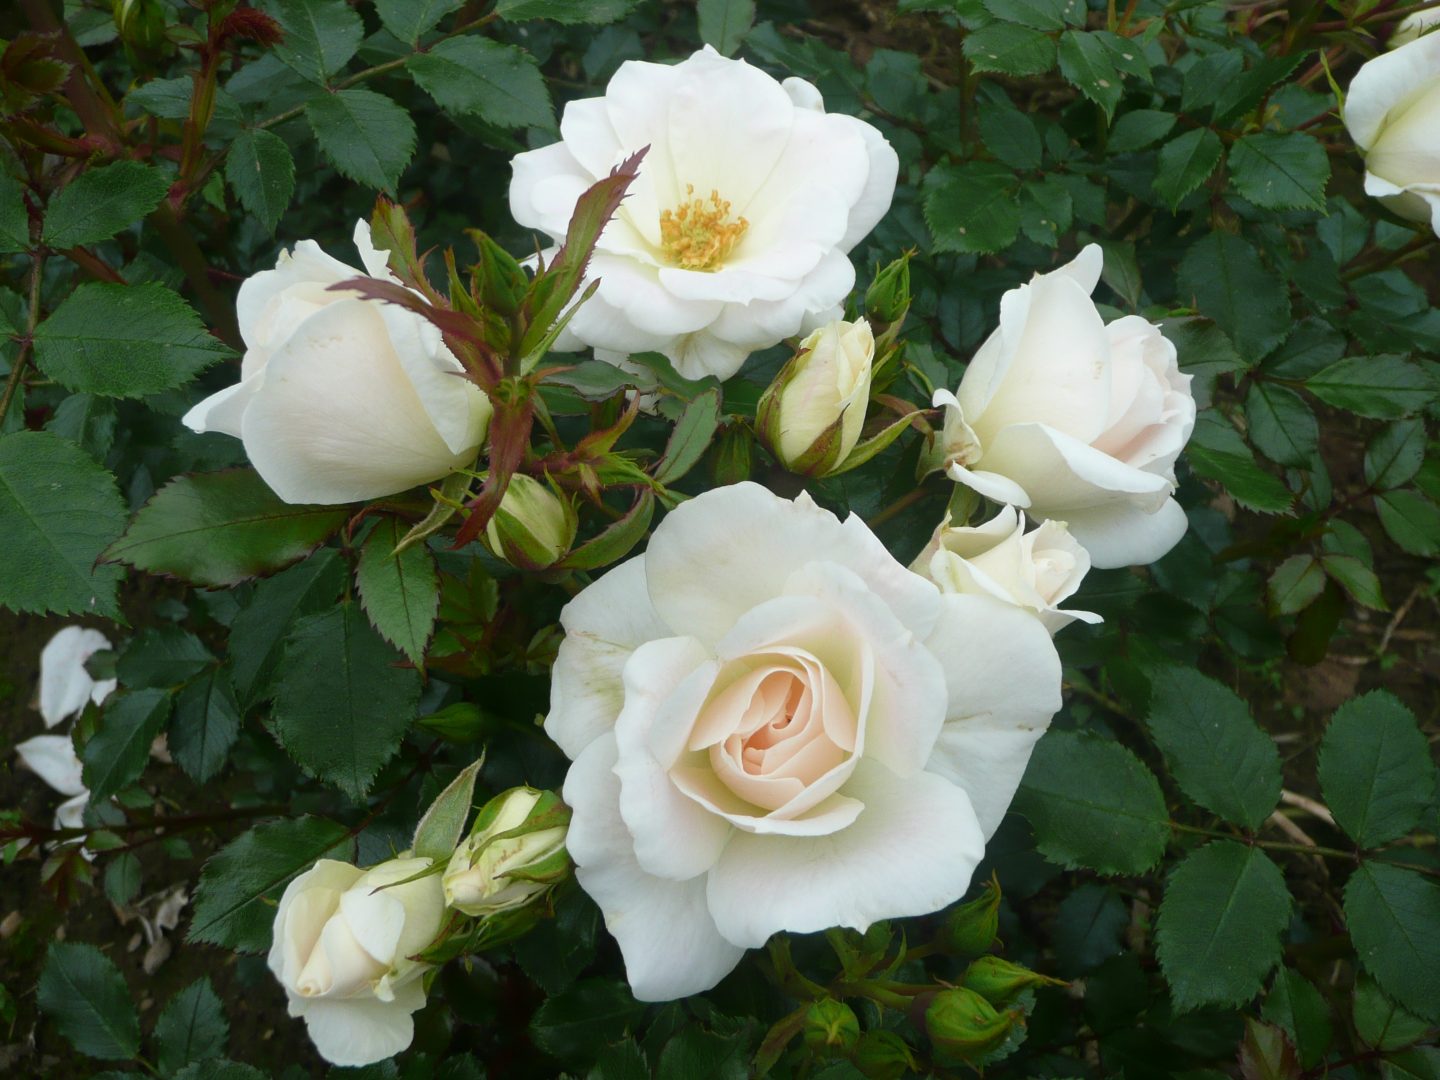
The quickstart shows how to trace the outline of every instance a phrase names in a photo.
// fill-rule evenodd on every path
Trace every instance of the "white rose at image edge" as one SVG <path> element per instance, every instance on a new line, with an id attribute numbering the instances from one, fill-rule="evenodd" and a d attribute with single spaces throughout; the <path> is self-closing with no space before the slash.
<path id="1" fill-rule="evenodd" d="M 100 705 L 117 686 L 115 678 L 97 681 L 91 677 L 85 667 L 86 662 L 97 652 L 113 648 L 109 639 L 100 631 L 79 626 L 67 626 L 58 631 L 45 645 L 41 653 L 38 698 L 38 706 L 47 728 L 52 728 L 64 720 L 80 713 L 89 701 Z"/>
<path id="2" fill-rule="evenodd" d="M 1347 88 L 1342 118 L 1352 138 L 1365 155 L 1365 192 L 1382 199 L 1394 212 L 1411 220 L 1426 222 L 1440 236 L 1440 33 L 1429 32 L 1365 63 Z"/>
<path id="3" fill-rule="evenodd" d="M 561 142 L 516 156 L 509 200 L 514 220 L 560 244 L 579 195 L 636 151 L 649 147 L 636 179 L 598 244 L 587 275 L 599 281 L 598 292 L 578 308 L 558 347 L 569 350 L 590 347 L 611 363 L 632 352 L 663 351 L 685 377 L 730 377 L 753 352 L 837 318 L 856 276 L 847 254 L 889 210 L 898 171 L 898 156 L 876 128 L 854 117 L 825 112 L 818 90 L 796 77 L 781 82 L 742 61 L 725 59 L 708 46 L 675 66 L 627 60 L 609 81 L 604 96 L 568 102 L 560 124 Z M 707 263 L 686 257 L 662 233 L 662 216 L 689 208 L 707 215 L 707 236 L 730 236 L 746 222 L 739 235 L 716 248 Z"/>
<path id="4" fill-rule="evenodd" d="M 1154 562 L 1177 544 L 1188 526 L 1184 511 L 1171 496 L 1175 486 L 1174 464 L 1193 431 L 1196 411 L 1189 376 L 1179 371 L 1175 347 L 1156 326 L 1138 316 L 1125 316 L 1106 325 L 1090 297 L 1099 280 L 1104 256 L 1092 243 L 1071 262 L 1006 293 L 1001 301 L 999 324 L 970 361 L 957 391 L 936 390 L 933 405 L 945 408 L 943 439 L 951 478 L 1000 503 L 1025 509 L 1033 520 L 1060 519 L 1087 550 L 1096 568 L 1108 569 Z"/>
<path id="5" fill-rule="evenodd" d="M 791 502 L 748 482 L 703 493 L 671 512 L 656 529 L 645 553 L 610 570 L 565 606 L 546 731 L 573 760 L 562 794 L 573 813 L 567 844 L 582 886 L 597 903 L 622 951 L 632 992 L 641 1000 L 668 1000 L 707 990 L 776 931 L 813 932 L 837 925 L 863 930 L 876 920 L 929 913 L 959 899 L 1018 786 L 1031 750 L 1060 704 L 1060 665 L 1048 633 L 1034 614 L 989 596 L 948 595 L 899 564 L 856 516 L 842 522 L 803 495 Z"/>
<path id="6" fill-rule="evenodd" d="M 201 401 L 182 420 L 196 432 L 216 431 L 241 438 L 253 466 L 285 502 L 331 504 L 377 498 L 442 478 L 453 470 L 474 464 L 492 409 L 486 393 L 463 377 L 461 367 L 431 323 L 401 307 L 328 286 L 366 275 L 394 282 L 384 254 L 373 247 L 367 222 L 357 223 L 353 239 L 367 271 L 357 270 L 333 258 L 308 239 L 281 254 L 274 269 L 254 274 L 240 286 L 236 312 L 245 347 L 240 382 Z"/>
<path id="7" fill-rule="evenodd" d="M 367 1065 L 392 1056 L 410 1046 L 414 1031 L 412 1014 L 426 1003 L 422 977 L 429 966 L 406 959 L 429 945 L 441 927 L 445 903 L 438 873 L 406 884 L 393 885 L 429 866 L 430 859 L 400 858 L 364 870 L 340 861 L 322 859 L 288 885 L 277 908 L 268 965 L 287 993 L 290 1016 L 304 1018 L 312 1042 L 327 1062 L 343 1066 Z"/>

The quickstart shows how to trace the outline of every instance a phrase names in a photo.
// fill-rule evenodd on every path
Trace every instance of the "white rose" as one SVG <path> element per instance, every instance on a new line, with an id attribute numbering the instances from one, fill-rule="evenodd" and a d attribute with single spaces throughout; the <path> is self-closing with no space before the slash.
<path id="1" fill-rule="evenodd" d="M 436 480 L 474 463 L 492 412 L 488 395 L 464 377 L 462 368 L 432 323 L 400 307 L 328 286 L 366 275 L 393 281 L 384 253 L 373 248 L 367 223 L 360 221 L 354 235 L 366 273 L 334 259 L 309 240 L 280 255 L 275 269 L 250 276 L 239 289 L 237 315 L 245 346 L 240 382 L 205 399 L 187 413 L 183 422 L 197 432 L 219 431 L 242 439 L 251 462 L 270 487 L 286 502 L 332 504 L 376 498 Z"/>
<path id="2" fill-rule="evenodd" d="M 87 671 L 84 664 L 97 652 L 112 648 L 111 642 L 99 631 L 78 626 L 67 626 L 58 631 L 43 648 L 40 658 L 38 706 L 47 728 L 53 727 L 65 719 L 79 714 L 89 701 L 100 705 L 117 686 L 116 679 L 95 681 Z"/>
<path id="3" fill-rule="evenodd" d="M 1399 23 L 1388 41 L 1388 47 L 1394 49 L 1415 40 L 1428 31 L 1440 25 L 1440 7 L 1416 12 L 1409 15 Z"/>
<path id="4" fill-rule="evenodd" d="M 708 46 L 676 66 L 628 60 L 613 76 L 603 96 L 569 102 L 560 125 L 561 142 L 516 156 L 509 205 L 516 221 L 561 243 L 579 195 L 635 151 L 650 146 L 637 178 L 598 244 L 587 274 L 600 282 L 597 294 L 580 306 L 561 340 L 561 348 L 593 347 L 606 360 L 641 351 L 662 351 L 686 377 L 731 376 L 750 354 L 836 317 L 855 280 L 847 254 L 881 219 L 890 206 L 898 170 L 898 156 L 874 127 L 850 116 L 825 113 L 819 91 L 800 79 L 777 80 L 742 61 L 725 59 Z"/>
<path id="5" fill-rule="evenodd" d="M 1026 534 L 1024 515 L 1011 506 L 1004 506 L 994 518 L 979 527 L 953 527 L 944 521 L 910 568 L 933 581 L 943 592 L 993 596 L 1035 612 L 1052 635 L 1071 621 L 1102 622 L 1100 616 L 1090 612 L 1060 609 L 1058 605 L 1075 593 L 1092 564 L 1088 552 L 1070 534 L 1064 522 L 1048 521 Z"/>
<path id="6" fill-rule="evenodd" d="M 1346 95 L 1343 120 L 1352 138 L 1365 154 L 1365 193 L 1382 198 L 1394 212 L 1415 221 L 1426 221 L 1440 235 L 1440 34 L 1432 31 L 1365 63 L 1351 82 Z"/>
<path id="7" fill-rule="evenodd" d="M 1063 519 L 1076 539 L 1087 548 L 1095 566 L 1105 569 L 1152 562 L 1170 550 L 1186 532 L 1186 515 L 1171 496 L 1175 486 L 1174 463 L 1193 431 L 1196 412 L 1188 375 L 1180 373 L 1175 348 L 1151 322 L 1129 315 L 1106 325 L 1089 297 L 1101 275 L 1101 248 L 1089 245 L 1070 263 L 1006 293 L 1001 302 L 1000 324 L 969 363 L 957 392 L 936 390 L 933 403 L 946 409 L 941 442 L 949 476 L 996 501 L 1027 509 L 1032 519 Z"/>
<path id="8" fill-rule="evenodd" d="M 820 475 L 844 460 L 858 442 L 866 417 L 876 344 L 868 321 L 862 318 L 852 323 L 837 320 L 814 331 L 800 343 L 799 351 L 774 382 L 758 413 L 768 441 L 783 464 L 794 470 Z M 818 458 L 815 462 L 801 461 L 808 456 Z"/>
<path id="9" fill-rule="evenodd" d="M 534 828 L 512 836 L 502 835 L 522 829 L 531 818 L 552 813 L 560 801 L 553 794 L 521 786 L 496 796 L 480 811 L 470 834 L 455 850 L 443 876 L 446 904 L 470 916 L 485 916 L 521 907 L 540 895 L 564 875 L 568 862 L 565 850 L 566 827 Z"/>
<path id="10" fill-rule="evenodd" d="M 412 1014 L 426 1003 L 422 977 L 429 966 L 409 958 L 429 946 L 440 930 L 445 910 L 440 875 L 433 874 L 405 884 L 397 884 L 430 866 L 429 858 L 398 858 L 364 871 L 347 863 L 322 859 L 286 887 L 276 914 L 268 965 L 288 994 L 290 1016 L 304 1018 L 311 1040 L 325 1060 L 340 1066 L 362 1066 L 393 1056 L 408 1047 L 413 1037 Z"/>
<path id="11" fill-rule="evenodd" d="M 704 991 L 777 931 L 810 932 L 932 912 L 961 897 L 1020 780 L 1034 743 L 1060 704 L 1060 665 L 1046 630 L 1030 613 L 988 596 L 947 595 L 897 562 L 858 517 L 842 522 L 803 495 L 791 502 L 747 482 L 711 490 L 679 506 L 656 529 L 646 552 L 608 572 L 566 605 L 546 730 L 573 760 L 562 794 L 573 812 L 567 844 L 581 885 L 594 898 L 621 947 L 632 991 L 642 1000 L 664 1000 Z"/>

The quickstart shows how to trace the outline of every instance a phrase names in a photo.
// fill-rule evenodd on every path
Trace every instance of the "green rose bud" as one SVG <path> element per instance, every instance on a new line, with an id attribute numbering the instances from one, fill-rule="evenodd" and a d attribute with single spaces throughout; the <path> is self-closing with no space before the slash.
<path id="1" fill-rule="evenodd" d="M 924 1018 L 926 1031 L 935 1047 L 957 1058 L 970 1059 L 978 1057 L 999 1046 L 1007 1038 L 1014 1021 L 1013 1014 L 999 1012 L 981 995 L 967 988 L 951 988 L 938 993 L 926 1009 Z"/>
<path id="2" fill-rule="evenodd" d="M 843 1002 L 828 997 L 813 1002 L 806 1015 L 803 1036 L 806 1046 L 815 1054 L 848 1053 L 855 1045 L 860 1033 L 859 1021 L 851 1008 Z"/>
<path id="3" fill-rule="evenodd" d="M 865 311 L 873 322 L 887 326 L 900 322 L 904 317 L 910 305 L 910 279 L 909 264 L 910 254 L 906 253 L 881 270 L 875 277 L 865 295 Z"/>
<path id="4" fill-rule="evenodd" d="M 520 786 L 494 797 L 479 812 L 470 835 L 457 847 L 442 878 L 446 905 L 471 916 L 486 916 L 523 907 L 565 876 L 569 857 L 564 847 L 570 812 L 553 793 Z"/>
<path id="5" fill-rule="evenodd" d="M 852 1060 L 857 1069 L 869 1080 L 900 1080 L 915 1073 L 916 1065 L 910 1048 L 898 1034 L 884 1030 L 872 1030 L 862 1034 L 856 1045 Z"/>
<path id="6" fill-rule="evenodd" d="M 537 570 L 549 567 L 568 553 L 578 527 L 578 518 L 570 500 L 546 484 L 527 475 L 517 473 L 512 477 L 499 507 L 486 527 L 485 542 L 491 552 L 520 569 Z"/>
<path id="7" fill-rule="evenodd" d="M 966 971 L 962 979 L 962 985 L 980 994 L 994 1004 L 1003 1004 L 1028 987 L 1046 985 L 1064 985 L 1063 981 L 1051 978 L 1027 969 L 996 956 L 988 955 L 975 960 Z"/>
<path id="8" fill-rule="evenodd" d="M 118 35 L 125 44 L 139 50 L 150 52 L 159 48 L 165 40 L 166 19 L 164 10 L 158 0 L 113 0 L 112 13 Z"/>
<path id="9" fill-rule="evenodd" d="M 968 956 L 977 956 L 986 952 L 995 940 L 998 929 L 998 910 L 1001 897 L 999 886 L 993 878 L 984 884 L 981 895 L 974 900 L 957 906 L 949 915 L 941 932 L 943 942 L 948 950 Z"/>

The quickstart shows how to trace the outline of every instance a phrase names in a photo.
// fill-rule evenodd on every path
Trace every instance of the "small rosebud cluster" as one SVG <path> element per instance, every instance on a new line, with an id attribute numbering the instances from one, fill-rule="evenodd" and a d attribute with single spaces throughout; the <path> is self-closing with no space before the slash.
<path id="1" fill-rule="evenodd" d="M 570 812 L 553 793 L 520 786 L 495 797 L 481 809 L 470 834 L 456 849 L 442 878 L 447 905 L 465 914 L 481 917 L 519 908 L 536 899 L 564 877 L 570 868 L 564 841 Z"/>

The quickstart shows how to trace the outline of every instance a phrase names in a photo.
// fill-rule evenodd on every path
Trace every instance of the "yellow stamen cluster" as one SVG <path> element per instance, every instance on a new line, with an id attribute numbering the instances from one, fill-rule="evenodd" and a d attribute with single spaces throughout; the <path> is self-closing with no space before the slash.
<path id="1" fill-rule="evenodd" d="M 731 221 L 731 202 L 721 199 L 717 190 L 712 190 L 708 199 L 694 197 L 694 186 L 687 184 L 686 193 L 690 197 L 676 209 L 661 211 L 660 228 L 663 249 L 671 264 L 687 270 L 715 271 L 739 243 L 748 229 L 748 221 L 743 217 Z"/>

